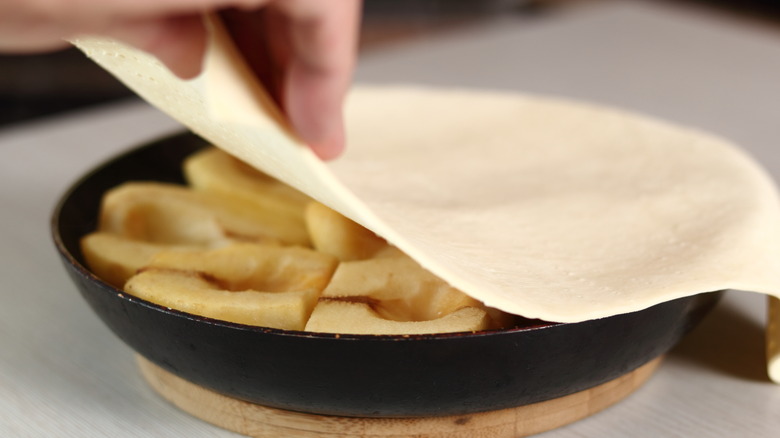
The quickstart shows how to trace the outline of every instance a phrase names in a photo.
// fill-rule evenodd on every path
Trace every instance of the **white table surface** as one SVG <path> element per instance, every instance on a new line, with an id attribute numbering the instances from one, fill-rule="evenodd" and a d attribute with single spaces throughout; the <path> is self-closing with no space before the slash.
<path id="1" fill-rule="evenodd" d="M 142 103 L 133 101 L 0 130 L 0 399 L 0 437 L 237 437 L 184 414 L 155 395 L 136 373 L 132 352 L 115 338 L 89 310 L 67 278 L 50 241 L 48 223 L 53 204 L 72 180 L 99 161 L 136 144 L 180 129 L 179 125 Z M 401 82 L 497 88 L 563 95 L 622 106 L 710 130 L 740 143 L 780 179 L 780 30 L 741 22 L 718 15 L 631 2 L 620 2 L 532 20 L 506 17 L 420 43 L 389 47 L 361 59 L 358 81 Z M 706 322 L 673 351 L 649 383 L 625 401 L 601 414 L 544 435 L 551 438 L 598 437 L 780 437 L 780 388 L 768 382 L 764 368 L 763 336 L 765 297 L 749 293 L 731 292 Z"/>

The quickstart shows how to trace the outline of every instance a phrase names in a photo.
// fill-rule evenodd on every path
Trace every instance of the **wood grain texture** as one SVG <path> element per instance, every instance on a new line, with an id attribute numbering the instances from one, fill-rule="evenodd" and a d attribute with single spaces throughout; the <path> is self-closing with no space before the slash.
<path id="1" fill-rule="evenodd" d="M 325 416 L 274 409 L 227 397 L 189 382 L 138 356 L 137 360 L 140 371 L 150 386 L 159 394 L 174 405 L 198 418 L 226 429 L 255 438 L 310 438 L 335 436 L 349 438 L 396 438 L 405 437 L 428 438 L 488 438 L 514 438 L 528 436 L 554 429 L 592 415 L 620 401 L 632 393 L 648 380 L 661 362 L 661 357 L 621 377 L 593 388 L 560 398 L 521 407 L 468 415 L 424 418 L 362 418 Z"/>
<path id="2" fill-rule="evenodd" d="M 768 364 L 768 375 L 774 382 L 780 384 L 780 299 L 772 297 L 768 297 L 768 316 L 766 336 L 766 341 Z"/>

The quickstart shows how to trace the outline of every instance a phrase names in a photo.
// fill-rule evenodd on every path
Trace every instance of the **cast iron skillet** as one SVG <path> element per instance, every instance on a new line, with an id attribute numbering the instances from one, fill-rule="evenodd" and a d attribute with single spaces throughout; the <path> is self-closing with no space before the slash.
<path id="1" fill-rule="evenodd" d="M 526 320 L 514 329 L 474 333 L 403 336 L 334 335 L 261 328 L 218 321 L 165 308 L 129 295 L 101 281 L 85 267 L 78 239 L 94 229 L 101 196 L 107 189 L 129 180 L 183 181 L 180 166 L 184 157 L 206 145 L 204 141 L 190 134 L 181 134 L 140 147 L 103 164 L 74 185 L 64 196 L 53 214 L 53 238 L 68 272 L 91 307 L 117 336 L 146 358 L 176 375 L 222 394 L 272 407 L 321 414 L 370 417 L 402 417 L 458 415 L 519 406 L 567 395 L 608 381 L 635 369 L 669 350 L 715 305 L 720 293 L 707 293 L 668 302 L 638 312 L 575 324 L 558 324 Z"/>

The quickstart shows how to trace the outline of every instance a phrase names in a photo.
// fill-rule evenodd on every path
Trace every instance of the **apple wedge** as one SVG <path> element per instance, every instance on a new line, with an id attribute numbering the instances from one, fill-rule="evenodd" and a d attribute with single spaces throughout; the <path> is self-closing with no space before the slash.
<path id="1" fill-rule="evenodd" d="M 293 330 L 302 330 L 317 299 L 318 291 L 312 290 L 281 292 L 267 292 L 251 290 L 237 291 L 222 289 L 220 284 L 204 274 L 194 271 L 148 268 L 130 279 L 126 285 L 126 291 L 135 296 L 169 308 L 224 321 L 250 325 Z"/>
<path id="2" fill-rule="evenodd" d="M 317 201 L 312 201 L 307 206 L 305 212 L 305 222 L 313 246 L 316 250 L 333 255 L 342 261 L 348 261 L 368 259 L 389 248 L 388 243 L 376 234 Z"/>
<path id="3" fill-rule="evenodd" d="M 104 196 L 100 219 L 100 231 L 109 232 L 137 240 L 165 244 L 185 244 L 206 245 L 233 240 L 259 242 L 277 242 L 294 245 L 308 245 L 309 239 L 305 227 L 299 223 L 294 223 L 283 217 L 272 215 L 250 203 L 243 202 L 239 198 L 225 197 L 215 194 L 192 190 L 186 187 L 172 184 L 147 182 L 134 182 L 121 185 L 111 190 Z"/>
<path id="4" fill-rule="evenodd" d="M 155 255 L 150 263 L 126 283 L 125 289 L 128 293 L 160 305 L 207 317 L 230 322 L 283 329 L 303 330 L 322 288 L 326 285 L 337 262 L 332 257 L 302 248 L 290 248 L 243 243 L 209 251 L 195 252 L 161 252 Z"/>
<path id="5" fill-rule="evenodd" d="M 272 292 L 312 289 L 321 292 L 329 282 L 338 262 L 331 256 L 301 247 L 285 247 L 273 245 L 245 243 L 236 243 L 217 249 L 193 252 L 168 251 L 157 253 L 148 264 L 147 268 L 178 270 L 200 272 L 209 276 L 229 290 L 251 289 Z"/>
<path id="6" fill-rule="evenodd" d="M 385 318 L 400 321 L 420 321 L 437 319 L 464 307 L 482 307 L 481 303 L 449 285 L 423 268 L 409 256 L 396 256 L 340 263 L 331 281 L 323 292 L 323 298 L 366 297 L 376 302 L 373 307 L 377 313 Z"/>
<path id="7" fill-rule="evenodd" d="M 270 177 L 223 151 L 216 148 L 208 148 L 192 155 L 185 160 L 183 168 L 187 182 L 192 188 L 225 196 L 235 197 L 254 205 L 259 209 L 273 215 L 281 216 L 298 223 L 302 223 L 305 205 L 312 200 L 299 191 Z"/>
<path id="8" fill-rule="evenodd" d="M 437 319 L 422 321 L 398 321 L 386 319 L 381 316 L 366 302 L 332 299 L 321 299 L 317 304 L 305 328 L 306 331 L 327 333 L 354 334 L 369 334 L 373 335 L 392 334 L 404 335 L 478 331 L 489 328 L 489 317 L 484 309 L 472 307 L 465 307 Z"/>
<path id="9" fill-rule="evenodd" d="M 108 283 L 118 288 L 122 288 L 126 281 L 140 269 L 149 263 L 156 254 L 162 251 L 171 250 L 182 251 L 195 250 L 193 246 L 175 246 L 158 244 L 133 240 L 118 235 L 102 232 L 94 232 L 81 239 L 81 248 L 86 262 L 93 273 Z"/>

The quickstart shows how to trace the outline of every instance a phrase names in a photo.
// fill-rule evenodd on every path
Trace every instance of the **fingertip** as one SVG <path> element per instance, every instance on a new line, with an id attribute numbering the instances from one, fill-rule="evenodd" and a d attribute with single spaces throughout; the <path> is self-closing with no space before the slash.
<path id="1" fill-rule="evenodd" d="M 204 52 L 200 51 L 195 51 L 191 52 L 182 52 L 174 53 L 171 57 L 159 56 L 158 57 L 169 69 L 174 75 L 181 79 L 186 80 L 194 79 L 196 77 L 202 72 L 202 67 Z"/>
<path id="2" fill-rule="evenodd" d="M 343 115 L 344 87 L 341 83 L 341 78 L 330 75 L 313 74 L 295 64 L 290 67 L 289 77 L 284 95 L 284 109 L 294 130 L 301 140 L 310 146 L 317 156 L 324 160 L 334 159 L 342 153 L 345 147 L 345 128 Z"/>
<path id="3" fill-rule="evenodd" d="M 345 148 L 345 138 L 343 122 L 340 108 L 334 113 L 330 113 L 316 114 L 307 118 L 295 117 L 291 117 L 291 122 L 295 131 L 302 141 L 309 146 L 318 157 L 323 160 L 331 160 L 340 156 L 343 152 Z"/>
<path id="4" fill-rule="evenodd" d="M 313 101 L 292 99 L 292 103 L 288 108 L 288 116 L 293 129 L 301 140 L 310 147 L 315 154 L 322 160 L 333 160 L 342 154 L 345 148 L 345 133 L 341 105 L 334 102 L 323 105 L 316 105 Z"/>
<path id="5" fill-rule="evenodd" d="M 327 161 L 336 159 L 344 152 L 345 146 L 343 131 L 342 133 L 324 141 L 308 143 L 309 146 L 318 157 L 322 160 Z"/>

